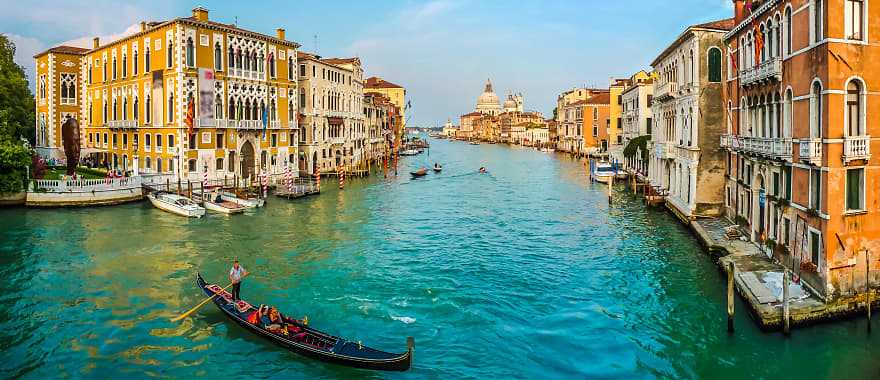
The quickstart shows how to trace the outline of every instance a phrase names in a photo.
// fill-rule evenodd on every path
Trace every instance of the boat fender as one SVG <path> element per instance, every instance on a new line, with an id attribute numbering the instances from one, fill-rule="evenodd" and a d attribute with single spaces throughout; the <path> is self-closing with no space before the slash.
<path id="1" fill-rule="evenodd" d="M 363 349 L 362 341 L 359 340 L 358 343 L 358 349 L 361 350 Z"/>
<path id="2" fill-rule="evenodd" d="M 309 322 L 308 316 L 307 315 L 303 317 L 302 322 L 303 326 L 307 326 Z"/>

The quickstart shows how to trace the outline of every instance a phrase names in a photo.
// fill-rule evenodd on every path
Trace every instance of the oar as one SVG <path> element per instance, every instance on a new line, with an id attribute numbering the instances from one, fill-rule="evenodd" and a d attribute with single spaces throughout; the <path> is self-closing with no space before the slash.
<path id="1" fill-rule="evenodd" d="M 231 283 L 225 287 L 220 291 L 209 297 L 197 305 L 193 308 L 181 315 L 170 320 L 172 322 L 176 322 L 183 319 L 187 317 L 209 302 L 215 297 L 220 294 L 220 292 L 224 291 L 233 285 L 233 283 Z M 241 277 L 240 281 L 246 277 L 251 273 L 249 273 Z"/>

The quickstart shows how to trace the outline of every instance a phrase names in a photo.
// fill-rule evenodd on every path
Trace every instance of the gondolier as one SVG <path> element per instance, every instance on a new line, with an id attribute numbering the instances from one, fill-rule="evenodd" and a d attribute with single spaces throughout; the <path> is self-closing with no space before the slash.
<path id="1" fill-rule="evenodd" d="M 232 292 L 232 297 L 234 301 L 240 301 L 240 292 L 241 282 L 242 278 L 248 274 L 247 270 L 242 267 L 236 258 L 230 271 L 228 276 L 229 280 L 233 283 Z"/>

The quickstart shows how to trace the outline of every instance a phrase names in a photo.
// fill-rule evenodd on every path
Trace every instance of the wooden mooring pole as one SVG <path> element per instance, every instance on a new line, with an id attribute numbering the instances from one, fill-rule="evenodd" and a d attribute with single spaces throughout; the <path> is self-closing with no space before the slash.
<path id="1" fill-rule="evenodd" d="M 608 201 L 610 206 L 613 202 L 612 199 L 612 187 L 614 179 L 614 176 L 612 176 L 608 181 Z"/>
<path id="2" fill-rule="evenodd" d="M 790 303 L 789 294 L 790 276 L 788 270 L 784 270 L 783 277 L 783 333 L 786 335 L 790 335 Z"/>
<path id="3" fill-rule="evenodd" d="M 865 248 L 866 277 L 866 307 L 867 325 L 867 329 L 869 333 L 871 330 L 871 308 L 870 277 L 870 251 Z"/>
<path id="4" fill-rule="evenodd" d="M 734 276 L 735 266 L 731 261 L 728 266 L 727 277 L 727 326 L 729 334 L 734 332 Z"/>

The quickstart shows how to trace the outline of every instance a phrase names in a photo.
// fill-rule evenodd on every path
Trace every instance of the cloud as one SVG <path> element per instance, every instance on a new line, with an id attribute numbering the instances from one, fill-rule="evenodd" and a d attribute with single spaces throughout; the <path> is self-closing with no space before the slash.
<path id="1" fill-rule="evenodd" d="M 15 44 L 16 48 L 14 57 L 14 61 L 23 67 L 31 85 L 31 89 L 34 90 L 34 82 L 31 78 L 35 72 L 35 59 L 32 57 L 46 49 L 45 44 L 36 38 L 23 36 L 15 34 L 8 34 L 7 37 Z"/>
<path id="2" fill-rule="evenodd" d="M 400 13 L 400 20 L 402 25 L 411 29 L 422 28 L 435 21 L 441 15 L 450 11 L 459 6 L 458 2 L 450 0 L 435 0 L 419 6 L 405 9 Z"/>
<path id="3" fill-rule="evenodd" d="M 138 22 L 127 27 L 123 32 L 119 33 L 98 36 L 102 45 L 112 41 L 117 40 L 127 36 L 132 35 L 140 31 L 140 26 Z M 66 41 L 59 44 L 62 45 L 74 46 L 84 48 L 93 48 L 93 36 L 84 36 Z"/>

